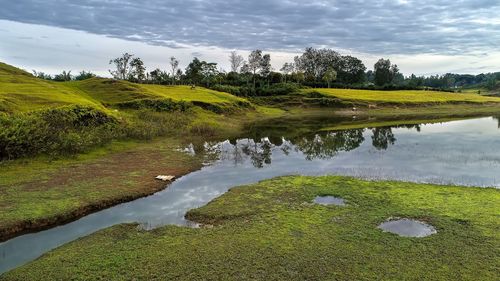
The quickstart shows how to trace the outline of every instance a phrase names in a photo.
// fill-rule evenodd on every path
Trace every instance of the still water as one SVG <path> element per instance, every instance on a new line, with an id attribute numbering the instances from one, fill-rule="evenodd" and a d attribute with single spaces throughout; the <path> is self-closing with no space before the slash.
<path id="1" fill-rule="evenodd" d="M 0 244 L 0 274 L 32 260 L 56 247 L 104 228 L 121 223 L 137 222 L 148 229 L 168 224 L 185 225 L 189 223 L 183 218 L 187 210 L 204 205 L 225 192 L 231 187 L 280 176 L 293 174 L 312 175 L 334 174 L 355 176 L 370 179 L 388 179 L 431 183 L 489 187 L 500 187 L 500 139 L 499 120 L 489 117 L 443 123 L 343 130 L 328 130 L 339 120 L 317 119 L 285 120 L 281 119 L 249 126 L 246 134 L 238 139 L 202 144 L 191 144 L 181 149 L 188 153 L 203 153 L 209 159 L 217 159 L 201 169 L 178 179 L 166 189 L 151 196 L 115 206 L 87 216 L 71 223 L 33 234 L 23 235 Z"/>

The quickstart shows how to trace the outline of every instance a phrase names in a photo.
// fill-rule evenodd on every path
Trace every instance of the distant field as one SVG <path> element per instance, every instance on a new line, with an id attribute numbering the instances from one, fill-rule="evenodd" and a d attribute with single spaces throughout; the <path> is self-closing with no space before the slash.
<path id="1" fill-rule="evenodd" d="M 435 103 L 458 102 L 480 103 L 493 102 L 500 102 L 500 98 L 480 96 L 476 94 L 454 93 L 431 91 L 420 91 L 416 90 L 400 91 L 388 91 L 366 90 L 342 89 L 310 89 L 303 91 L 305 93 L 318 92 L 324 95 L 334 97 L 345 100 L 370 102 L 405 103 Z"/>

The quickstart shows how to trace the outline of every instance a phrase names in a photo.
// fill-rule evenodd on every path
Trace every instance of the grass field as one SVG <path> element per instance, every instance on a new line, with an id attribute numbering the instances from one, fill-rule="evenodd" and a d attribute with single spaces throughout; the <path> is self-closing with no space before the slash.
<path id="1" fill-rule="evenodd" d="M 500 207 L 500 192 L 496 189 L 430 185 L 398 182 L 374 182 L 331 176 L 315 178 L 296 176 L 268 180 L 257 184 L 235 188 L 207 205 L 189 212 L 187 218 L 206 224 L 200 229 L 169 226 L 148 232 L 137 230 L 136 225 L 118 225 L 60 247 L 37 260 L 2 276 L 1 280 L 198 280 L 497 280 L 500 251 L 500 239 L 498 219 Z M 404 217 L 422 220 L 434 226 L 439 233 L 423 238 L 407 238 L 380 231 L 376 226 L 390 217 Z M 331 195 L 344 198 L 348 203 L 346 207 L 314 205 L 311 201 L 318 195 Z"/>
<path id="2" fill-rule="evenodd" d="M 465 93 L 455 93 L 431 91 L 416 91 L 414 90 L 394 91 L 360 90 L 350 89 L 307 89 L 302 92 L 306 94 L 313 92 L 317 92 L 328 97 L 333 97 L 349 101 L 355 101 L 373 103 L 391 103 L 412 104 L 447 103 L 500 103 L 500 98 L 492 97 L 485 97 L 477 94 Z"/>

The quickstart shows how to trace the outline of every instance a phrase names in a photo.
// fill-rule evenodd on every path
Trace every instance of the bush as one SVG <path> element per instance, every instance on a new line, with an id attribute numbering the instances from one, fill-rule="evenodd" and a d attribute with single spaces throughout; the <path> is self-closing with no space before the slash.
<path id="1" fill-rule="evenodd" d="M 117 121 L 113 118 L 100 111 L 89 107 L 77 106 L 71 106 L 30 113 L 13 115 L 8 115 L 4 114 L 0 115 L 0 159 L 12 159 L 30 155 L 35 155 L 43 153 L 54 154 L 68 154 L 82 152 L 93 146 L 102 144 L 108 142 L 120 134 L 118 127 Z"/>
<path id="2" fill-rule="evenodd" d="M 158 112 L 170 112 L 179 111 L 183 112 L 187 110 L 192 107 L 191 103 L 184 101 L 174 101 L 171 99 L 138 99 L 140 100 L 126 101 L 128 102 L 117 103 L 116 106 L 122 109 L 150 109 L 154 110 Z"/>
<path id="3" fill-rule="evenodd" d="M 272 85 L 268 87 L 258 88 L 257 91 L 257 95 L 260 96 L 272 96 L 285 95 L 292 94 L 298 92 L 300 88 L 301 88 L 299 84 L 293 83 L 280 83 L 276 84 L 272 84 Z"/>
<path id="4" fill-rule="evenodd" d="M 181 112 L 163 113 L 144 109 L 137 112 L 135 116 L 131 118 L 131 122 L 124 125 L 123 130 L 125 136 L 130 138 L 148 140 L 158 136 L 163 136 L 176 133 L 187 127 L 191 120 L 190 116 Z"/>
<path id="5" fill-rule="evenodd" d="M 212 137 L 216 135 L 218 128 L 212 124 L 208 123 L 197 123 L 199 124 L 194 124 L 190 129 L 191 134 L 204 137 Z"/>
<path id="6" fill-rule="evenodd" d="M 222 92 L 225 92 L 236 96 L 243 97 L 254 96 L 256 95 L 256 91 L 252 87 L 242 86 L 221 85 L 214 85 L 210 87 L 210 89 Z"/>

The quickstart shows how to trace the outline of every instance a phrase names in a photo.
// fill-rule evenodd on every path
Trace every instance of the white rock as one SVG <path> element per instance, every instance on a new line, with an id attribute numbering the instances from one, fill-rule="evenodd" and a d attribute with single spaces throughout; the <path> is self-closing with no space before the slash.
<path id="1" fill-rule="evenodd" d="M 172 181 L 175 177 L 176 176 L 168 175 L 158 175 L 156 178 L 156 179 L 164 181 Z"/>

